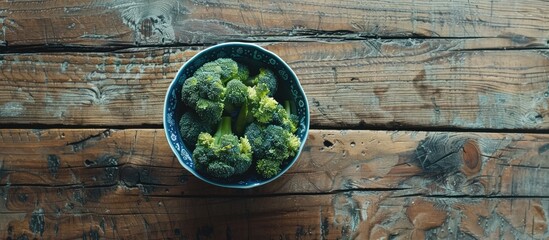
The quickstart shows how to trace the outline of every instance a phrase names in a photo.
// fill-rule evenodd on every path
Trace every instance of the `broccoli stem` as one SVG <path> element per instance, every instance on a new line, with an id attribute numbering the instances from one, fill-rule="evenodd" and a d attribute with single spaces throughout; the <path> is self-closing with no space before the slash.
<path id="1" fill-rule="evenodd" d="M 237 117 L 235 129 L 235 133 L 239 136 L 243 136 L 245 129 L 252 119 L 251 118 L 252 114 L 249 112 L 248 101 L 246 101 L 241 108 Z"/>
<path id="2" fill-rule="evenodd" d="M 222 118 L 218 126 L 218 128 L 215 134 L 214 135 L 214 140 L 215 144 L 220 144 L 221 138 L 224 135 L 228 134 L 232 134 L 231 123 L 231 117 L 222 117 Z"/>
<path id="3" fill-rule="evenodd" d="M 285 100 L 284 103 L 284 108 L 286 111 L 287 116 L 290 117 L 291 113 L 292 113 L 291 110 L 291 104 L 289 100 Z"/>

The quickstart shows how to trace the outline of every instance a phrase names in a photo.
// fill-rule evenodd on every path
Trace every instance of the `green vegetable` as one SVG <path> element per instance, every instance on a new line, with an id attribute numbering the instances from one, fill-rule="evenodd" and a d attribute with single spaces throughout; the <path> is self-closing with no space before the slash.
<path id="1" fill-rule="evenodd" d="M 209 124 L 216 124 L 221 117 L 224 107 L 223 101 L 225 94 L 225 88 L 221 82 L 218 74 L 211 72 L 200 72 L 189 78 L 183 83 L 182 92 L 182 99 L 184 103 L 195 110 L 198 116 Z"/>
<path id="2" fill-rule="evenodd" d="M 281 127 L 274 125 L 270 125 L 263 127 L 255 123 L 251 123 L 246 129 L 245 135 L 248 139 L 253 150 L 253 159 L 257 159 L 258 163 L 256 167 L 257 172 L 264 177 L 267 178 L 271 177 L 274 170 L 273 166 L 280 167 L 284 161 L 291 157 L 295 156 L 300 145 L 300 140 L 295 135 Z M 267 165 L 267 161 L 271 161 Z M 275 172 L 277 173 L 281 170 Z"/>
<path id="3" fill-rule="evenodd" d="M 248 91 L 247 86 L 242 83 L 239 79 L 233 79 L 228 82 L 226 87 L 225 108 L 225 112 L 230 113 L 231 113 L 236 110 L 236 108 L 240 107 L 245 103 L 247 99 Z"/>
<path id="4" fill-rule="evenodd" d="M 245 81 L 249 78 L 249 71 L 248 67 L 240 63 L 238 63 L 238 71 L 236 76 L 235 77 L 235 78 L 240 80 L 244 82 Z"/>
<path id="5" fill-rule="evenodd" d="M 229 81 L 235 78 L 239 79 L 246 71 L 247 73 L 247 68 L 239 71 L 239 65 L 237 62 L 229 58 L 220 58 L 216 60 L 205 64 L 196 71 L 195 74 L 200 74 L 206 72 L 215 73 L 219 75 L 221 80 L 224 85 Z"/>
<path id="6" fill-rule="evenodd" d="M 214 177 L 221 178 L 226 178 L 243 173 L 248 170 L 252 162 L 252 151 L 250 143 L 246 137 L 239 138 L 231 132 L 231 117 L 223 117 L 214 136 L 212 136 L 208 133 L 201 133 L 198 137 L 198 141 L 195 149 L 193 152 L 193 157 L 197 170 L 204 172 Z"/>
<path id="7" fill-rule="evenodd" d="M 282 127 L 286 130 L 294 134 L 297 130 L 298 124 L 298 119 L 297 115 L 291 113 L 291 106 L 290 101 L 286 100 L 285 102 L 284 100 L 284 108 L 280 105 L 278 105 L 274 115 L 273 116 L 271 123 Z"/>
<path id="8" fill-rule="evenodd" d="M 280 163 L 278 161 L 274 161 L 266 159 L 260 159 L 257 163 L 256 171 L 263 177 L 266 178 L 270 178 L 275 176 L 281 171 L 280 167 Z"/>
<path id="9" fill-rule="evenodd" d="M 244 81 L 245 84 L 252 87 L 261 84 L 265 84 L 266 86 L 269 91 L 268 95 L 272 97 L 276 92 L 278 87 L 278 83 L 275 75 L 271 70 L 263 68 L 260 68 L 259 73 L 258 75 L 252 78 L 250 78 Z"/>
<path id="10" fill-rule="evenodd" d="M 301 143 L 298 137 L 294 134 L 297 130 L 298 125 L 297 116 L 291 113 L 290 102 L 286 100 L 281 105 L 274 97 L 278 87 L 277 80 L 274 73 L 270 70 L 261 68 L 256 76 L 250 78 L 250 70 L 244 65 L 227 58 L 222 58 L 206 63 L 184 82 L 182 89 L 182 100 L 190 109 L 181 118 L 179 124 L 185 144 L 190 147 L 195 147 L 193 153 L 193 160 L 197 170 L 215 178 L 227 178 L 245 173 L 254 164 L 253 168 L 261 177 L 270 178 L 280 173 L 282 164 L 290 158 L 295 156 Z M 225 114 L 234 116 L 238 112 L 234 126 L 230 125 L 234 120 Z M 215 124 L 218 128 L 213 135 L 214 129 Z"/>
<path id="11" fill-rule="evenodd" d="M 236 127 L 235 127 L 237 134 L 242 134 L 247 125 L 256 120 L 260 123 L 269 123 L 272 119 L 274 115 L 278 104 L 274 98 L 268 96 L 269 91 L 265 84 L 260 84 L 253 87 L 248 87 L 247 95 L 245 104 L 242 107 L 237 118 Z"/>
<path id="12" fill-rule="evenodd" d="M 189 111 L 184 113 L 180 120 L 179 124 L 184 143 L 191 148 L 194 148 L 198 139 L 198 137 L 202 132 L 211 133 L 214 131 L 211 125 L 201 120 L 196 113 L 192 112 L 193 111 Z"/>

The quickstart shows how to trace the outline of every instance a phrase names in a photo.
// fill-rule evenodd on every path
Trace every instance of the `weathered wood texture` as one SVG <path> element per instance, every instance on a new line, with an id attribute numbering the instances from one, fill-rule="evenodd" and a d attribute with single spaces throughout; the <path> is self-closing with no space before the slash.
<path id="1" fill-rule="evenodd" d="M 11 46 L 64 45 L 107 46 L 181 43 L 185 44 L 208 43 L 231 40 L 304 40 L 312 38 L 360 38 L 366 36 L 401 37 L 413 36 L 432 37 L 467 37 L 508 38 L 534 46 L 546 46 L 549 28 L 549 6 L 544 0 L 514 1 L 509 0 L 493 1 L 477 1 L 461 0 L 452 2 L 419 0 L 408 2 L 390 0 L 381 2 L 361 1 L 341 1 L 323 2 L 318 0 L 273 2 L 253 1 L 177 1 L 173 0 L 137 1 L 118 0 L 112 1 L 96 1 L 74 0 L 67 1 L 50 0 L 46 1 L 9 1 L 0 3 L 0 23 L 2 27 L 0 38 L 3 45 Z"/>
<path id="2" fill-rule="evenodd" d="M 208 186 L 183 169 L 167 144 L 163 130 L 101 130 L 97 129 L 81 130 L 60 129 L 39 131 L 25 130 L 0 130 L 0 184 L 7 189 L 16 186 L 80 189 L 87 192 L 104 187 L 139 188 L 144 195 L 203 196 L 289 194 L 310 193 L 332 193 L 345 190 L 374 189 L 392 191 L 397 195 L 418 194 L 428 196 L 470 196 L 549 197 L 549 135 L 528 134 L 450 133 L 312 130 L 300 159 L 287 173 L 277 180 L 263 187 L 246 190 L 231 190 Z"/>
<path id="3" fill-rule="evenodd" d="M 261 197 L 195 198 L 167 196 L 144 196 L 136 189 L 127 189 L 119 186 L 94 188 L 89 196 L 81 189 L 12 187 L 4 193 L 5 197 L 0 199 L 0 236 L 4 239 L 92 239 L 382 239 L 547 239 L 549 235 L 548 226 L 549 202 L 548 198 L 470 198 L 399 196 L 392 192 L 358 191 L 319 195 L 296 195 Z"/>
<path id="4" fill-rule="evenodd" d="M 296 72 L 307 94 L 311 109 L 311 123 L 314 128 L 331 127 L 439 127 L 506 129 L 547 129 L 549 125 L 549 50 L 496 51 L 492 50 L 471 50 L 478 46 L 485 46 L 491 42 L 487 40 L 417 40 L 371 40 L 334 43 L 311 42 L 307 43 L 271 43 L 262 45 L 284 58 Z M 71 53 L 7 54 L 0 56 L 0 124 L 44 124 L 126 126 L 146 124 L 161 124 L 162 109 L 166 89 L 181 65 L 201 48 L 189 48 L 130 49 L 123 52 L 105 53 Z M 473 48 L 469 51 L 456 51 L 464 48 Z"/>

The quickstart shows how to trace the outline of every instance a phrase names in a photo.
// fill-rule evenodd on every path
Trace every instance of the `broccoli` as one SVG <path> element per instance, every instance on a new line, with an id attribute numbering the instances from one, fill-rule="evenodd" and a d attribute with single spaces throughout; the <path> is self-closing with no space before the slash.
<path id="1" fill-rule="evenodd" d="M 266 159 L 259 159 L 257 163 L 256 170 L 261 176 L 265 178 L 269 178 L 273 177 L 279 173 L 281 171 L 280 166 L 281 165 L 278 161 L 274 161 Z"/>
<path id="2" fill-rule="evenodd" d="M 260 84 L 253 87 L 248 87 L 247 95 L 246 100 L 241 109 L 238 115 L 235 129 L 236 129 L 237 134 L 242 134 L 247 125 L 255 119 L 261 123 L 269 123 L 272 119 L 272 118 L 275 113 L 277 104 L 276 100 L 268 96 L 269 91 L 266 85 Z"/>
<path id="3" fill-rule="evenodd" d="M 201 119 L 209 124 L 216 124 L 221 117 L 224 107 L 223 100 L 225 96 L 225 88 L 221 82 L 218 74 L 210 72 L 200 72 L 202 73 L 197 73 L 192 77 L 188 78 L 183 84 L 182 89 L 182 99 L 184 103 L 196 111 L 196 112 Z"/>
<path id="4" fill-rule="evenodd" d="M 252 78 L 250 78 L 244 81 L 245 84 L 249 86 L 255 86 L 261 84 L 265 84 L 267 87 L 269 91 L 268 95 L 272 97 L 276 93 L 278 86 L 277 80 L 274 73 L 271 70 L 263 68 L 260 68 L 259 73 L 258 75 Z"/>
<path id="5" fill-rule="evenodd" d="M 235 61 L 229 58 L 219 58 L 219 59 L 207 63 L 200 67 L 194 74 L 199 74 L 207 72 L 219 74 L 221 80 L 224 85 L 229 81 L 236 78 L 240 80 L 242 76 L 247 78 L 248 73 L 248 69 L 243 65 L 239 64 Z"/>
<path id="6" fill-rule="evenodd" d="M 213 129 L 211 125 L 203 121 L 199 118 L 197 114 L 192 111 L 188 111 L 184 113 L 179 122 L 180 130 L 183 140 L 187 146 L 193 149 L 195 146 L 198 139 L 199 134 L 203 132 L 212 133 Z"/>
<path id="7" fill-rule="evenodd" d="M 250 71 L 247 67 L 228 58 L 221 58 L 205 64 L 183 83 L 182 90 L 182 99 L 185 104 L 192 109 L 184 114 L 180 121 L 180 129 L 184 140 L 187 146 L 194 147 L 193 158 L 196 170 L 216 178 L 227 178 L 241 174 L 248 171 L 254 161 L 254 168 L 259 175 L 265 178 L 270 178 L 280 173 L 282 164 L 290 158 L 296 155 L 300 144 L 300 139 L 294 135 L 297 129 L 297 117 L 291 113 L 290 102 L 286 100 L 282 106 L 273 98 L 278 87 L 275 75 L 271 70 L 261 68 L 256 76 L 250 78 Z M 230 116 L 239 109 L 234 128 L 234 134 L 231 124 L 231 117 L 223 116 L 224 112 Z M 212 136 L 214 124 L 218 126 L 216 131 Z"/>
<path id="8" fill-rule="evenodd" d="M 216 133 L 212 136 L 208 133 L 204 132 L 199 135 L 195 150 L 193 152 L 193 159 L 196 166 L 197 170 L 204 172 L 214 177 L 221 178 L 226 178 L 243 173 L 248 170 L 252 162 L 252 149 L 247 137 L 241 137 L 240 139 L 232 133 L 231 126 L 231 117 L 223 117 L 218 126 Z"/>
<path id="9" fill-rule="evenodd" d="M 270 125 L 263 127 L 255 123 L 251 123 L 246 129 L 245 135 L 249 140 L 249 142 L 253 150 L 253 158 L 258 159 L 258 163 L 256 167 L 257 172 L 264 177 L 267 178 L 274 176 L 280 171 L 280 167 L 284 161 L 291 157 L 295 156 L 300 145 L 300 140 L 293 134 L 279 126 L 274 125 Z"/>
<path id="10" fill-rule="evenodd" d="M 268 96 L 268 90 L 265 84 L 260 84 L 253 87 L 248 87 L 248 92 L 246 100 L 241 109 L 238 115 L 235 130 L 237 134 L 241 135 L 247 125 L 254 120 L 261 124 L 270 124 L 277 125 L 282 127 L 291 133 L 296 133 L 298 125 L 298 120 L 297 116 L 291 113 L 291 105 L 289 100 L 284 101 L 284 107 L 278 103 L 274 98 Z"/>
<path id="11" fill-rule="evenodd" d="M 294 134 L 297 130 L 298 124 L 298 119 L 297 115 L 291 113 L 291 105 L 289 100 L 285 100 L 284 103 L 284 107 L 281 106 L 283 105 L 278 105 L 274 115 L 273 115 L 271 123 L 282 127 L 286 130 Z"/>
<path id="12" fill-rule="evenodd" d="M 245 81 L 249 78 L 249 70 L 247 66 L 240 63 L 238 63 L 238 71 L 235 77 L 237 79 L 244 82 Z"/>
<path id="13" fill-rule="evenodd" d="M 248 87 L 241 82 L 241 81 L 237 79 L 233 79 L 227 83 L 226 90 L 225 103 L 224 101 L 225 107 L 225 112 L 230 113 L 232 113 L 237 107 L 241 107 L 246 101 L 248 93 Z"/>

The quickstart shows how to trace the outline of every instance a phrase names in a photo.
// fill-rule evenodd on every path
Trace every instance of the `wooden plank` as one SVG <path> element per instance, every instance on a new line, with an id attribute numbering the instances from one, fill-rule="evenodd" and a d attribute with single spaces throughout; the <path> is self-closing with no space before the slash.
<path id="1" fill-rule="evenodd" d="M 517 1 L 505 0 L 487 2 L 463 0 L 449 2 L 420 0 L 409 2 L 390 0 L 381 2 L 347 1 L 327 2 L 315 0 L 274 2 L 268 3 L 248 0 L 240 1 L 176 1 L 170 0 L 148 1 L 125 1 L 48 0 L 44 1 L 7 1 L 0 4 L 1 43 L 8 46 L 53 46 L 57 45 L 108 46 L 182 43 L 187 44 L 198 44 L 232 40 L 306 40 L 312 38 L 360 38 L 366 36 L 401 37 L 415 36 L 428 37 L 469 37 L 506 38 L 529 46 L 546 46 L 549 16 L 549 6 L 542 0 Z"/>
<path id="2" fill-rule="evenodd" d="M 340 128 L 395 127 L 405 128 L 428 127 L 488 129 L 547 129 L 549 125 L 549 74 L 549 54 L 548 50 L 494 51 L 481 50 L 459 51 L 455 50 L 477 46 L 486 46 L 491 41 L 483 40 L 373 40 L 333 43 L 314 42 L 306 43 L 271 43 L 262 45 L 280 55 L 296 72 L 307 94 L 311 109 L 311 121 L 313 128 L 336 127 Z M 197 52 L 196 48 L 183 48 L 134 49 L 123 52 L 109 53 L 73 53 L 5 54 L 0 58 L 0 124 L 51 124 L 101 126 L 129 126 L 147 124 L 160 125 L 164 98 L 167 87 L 182 64 Z"/>
<path id="3" fill-rule="evenodd" d="M 135 189 L 148 196 L 220 196 L 234 194 L 255 196 L 269 194 L 325 193 L 362 189 L 399 190 L 399 195 L 452 196 L 530 196 L 549 197 L 549 134 L 508 134 L 476 133 L 357 131 L 312 130 L 299 160 L 285 175 L 265 186 L 248 190 L 232 190 L 209 186 L 182 168 L 168 146 L 163 130 L 108 130 L 96 129 L 82 130 L 56 129 L 40 131 L 14 130 L 0 130 L 0 185 L 8 188 L 16 186 L 29 187 L 80 189 L 87 191 L 101 186 Z"/>
<path id="4" fill-rule="evenodd" d="M 549 200 L 545 198 L 473 198 L 427 197 L 413 196 L 399 197 L 397 192 L 356 191 L 321 195 L 299 195 L 256 197 L 242 197 L 237 194 L 229 198 L 191 198 L 171 196 L 144 196 L 137 190 L 129 190 L 119 186 L 105 190 L 110 193 L 82 201 L 76 193 L 80 190 L 11 187 L 7 194 L 7 201 L 0 197 L 0 210 L 2 215 L 0 227 L 0 237 L 16 239 L 24 235 L 29 238 L 60 239 L 116 239 L 283 239 L 443 239 L 547 239 L 549 233 L 547 224 L 549 211 Z M 28 191 L 27 195 L 20 194 Z"/>

